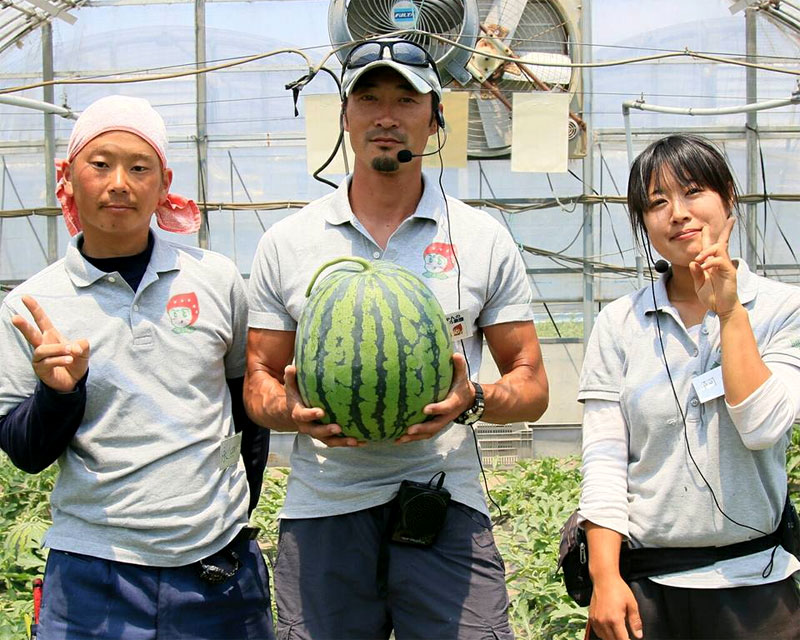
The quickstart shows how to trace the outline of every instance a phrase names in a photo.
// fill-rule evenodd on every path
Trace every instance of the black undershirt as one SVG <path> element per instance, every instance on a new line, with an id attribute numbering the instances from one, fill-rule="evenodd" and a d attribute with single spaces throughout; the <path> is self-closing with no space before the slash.
<path id="1" fill-rule="evenodd" d="M 139 285 L 143 277 L 149 263 L 151 257 L 154 244 L 154 237 L 151 231 L 148 236 L 148 243 L 146 249 L 142 252 L 131 256 L 127 256 L 104 258 L 97 258 L 91 257 L 85 254 L 82 249 L 82 242 L 79 246 L 82 255 L 87 261 L 98 269 L 106 273 L 118 272 L 122 278 L 126 281 L 133 291 L 137 291 Z"/>

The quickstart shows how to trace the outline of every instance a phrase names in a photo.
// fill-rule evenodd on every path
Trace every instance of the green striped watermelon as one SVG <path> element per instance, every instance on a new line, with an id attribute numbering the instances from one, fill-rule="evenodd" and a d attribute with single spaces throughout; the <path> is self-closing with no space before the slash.
<path id="1" fill-rule="evenodd" d="M 452 354 L 453 345 L 443 311 L 430 289 L 412 272 L 386 261 L 371 262 L 357 257 L 343 257 L 324 264 L 313 277 L 306 293 L 308 300 L 298 323 L 295 346 L 298 387 L 305 405 L 325 409 L 324 423 L 335 422 L 341 426 L 344 435 L 374 441 L 398 438 L 410 426 L 425 420 L 424 405 L 442 400 L 447 394 L 453 378 Z M 358 268 L 334 270 L 313 289 L 317 277 L 326 269 L 341 262 Z"/>

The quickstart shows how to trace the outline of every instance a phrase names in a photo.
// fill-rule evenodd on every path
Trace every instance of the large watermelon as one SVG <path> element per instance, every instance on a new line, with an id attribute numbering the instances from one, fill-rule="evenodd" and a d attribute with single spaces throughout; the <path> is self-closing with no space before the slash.
<path id="1" fill-rule="evenodd" d="M 298 324 L 295 347 L 298 387 L 306 406 L 323 408 L 327 414 L 323 421 L 339 423 L 344 435 L 372 441 L 398 438 L 409 426 L 424 421 L 423 407 L 446 397 L 452 381 L 452 341 L 441 306 L 426 285 L 411 271 L 385 261 L 370 262 L 357 257 L 343 257 L 324 264 L 313 277 L 306 293 L 308 299 Z M 336 264 L 346 264 L 350 268 L 334 270 L 314 288 L 315 281 L 323 271 Z"/>

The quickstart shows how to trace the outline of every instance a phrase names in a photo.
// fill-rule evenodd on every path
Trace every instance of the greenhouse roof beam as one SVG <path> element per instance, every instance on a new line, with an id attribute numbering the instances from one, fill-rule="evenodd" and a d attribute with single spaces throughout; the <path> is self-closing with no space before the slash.
<path id="1" fill-rule="evenodd" d="M 45 0 L 25 0 L 36 7 L 52 18 L 58 18 L 66 22 L 71 25 L 75 23 L 77 19 L 67 12 L 67 8 L 72 6 L 54 2 L 52 3 Z"/>
<path id="2" fill-rule="evenodd" d="M 0 53 L 11 46 L 20 44 L 23 38 L 43 25 L 48 23 L 57 18 L 71 25 L 75 23 L 76 17 L 68 12 L 73 9 L 77 9 L 87 3 L 88 0 L 16 0 L 12 3 L 5 0 L 0 3 Z"/>

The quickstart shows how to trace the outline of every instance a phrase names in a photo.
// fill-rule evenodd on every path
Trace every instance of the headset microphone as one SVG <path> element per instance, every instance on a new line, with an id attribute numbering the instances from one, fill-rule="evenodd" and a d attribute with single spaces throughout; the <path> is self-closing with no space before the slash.
<path id="1" fill-rule="evenodd" d="M 654 269 L 655 271 L 661 274 L 666 273 L 669 269 L 669 263 L 662 259 L 660 259 L 654 263 Z"/>
<path id="2" fill-rule="evenodd" d="M 422 157 L 434 155 L 440 153 L 447 141 L 447 132 L 444 126 L 444 120 L 441 112 L 437 110 L 435 113 L 440 128 L 437 132 L 437 149 L 430 152 L 419 154 L 415 154 L 407 149 L 402 149 L 397 153 L 396 158 L 399 163 L 406 163 L 411 162 L 414 157 Z M 444 140 L 439 139 L 439 131 L 444 131 Z"/>
<path id="3" fill-rule="evenodd" d="M 398 152 L 396 157 L 398 162 L 402 163 L 406 163 L 411 162 L 413 158 L 434 155 L 440 151 L 441 147 L 431 152 L 420 154 L 413 154 L 409 149 L 403 149 Z"/>

